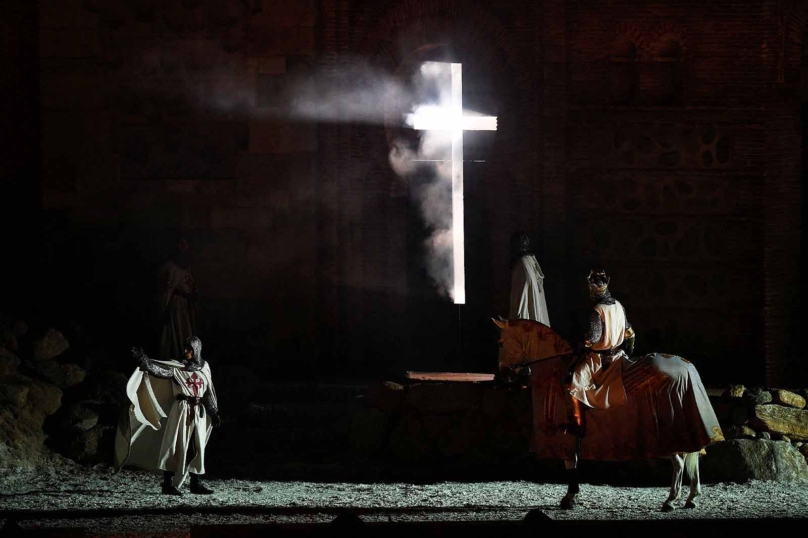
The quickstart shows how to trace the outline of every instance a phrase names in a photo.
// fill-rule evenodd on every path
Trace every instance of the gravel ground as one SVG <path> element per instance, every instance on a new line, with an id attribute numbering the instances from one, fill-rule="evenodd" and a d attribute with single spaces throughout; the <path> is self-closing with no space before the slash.
<path id="1" fill-rule="evenodd" d="M 88 468 L 69 463 L 44 471 L 0 469 L 0 522 L 13 517 L 23 528 L 48 527 L 84 527 L 91 536 L 110 536 L 136 532 L 140 536 L 186 536 L 191 525 L 259 523 L 328 523 L 342 510 L 350 509 L 369 522 L 482 521 L 521 521 L 532 508 L 539 508 L 556 520 L 626 520 L 756 518 L 808 518 L 808 482 L 786 484 L 758 481 L 745 483 L 704 484 L 700 505 L 695 509 L 663 513 L 658 510 L 668 493 L 668 487 L 618 487 L 582 484 L 580 507 L 573 511 L 560 511 L 557 506 L 567 487 L 560 484 L 539 484 L 525 481 L 491 482 L 444 482 L 424 484 L 394 483 L 379 484 L 258 481 L 227 479 L 205 481 L 216 492 L 209 497 L 187 494 L 179 498 L 160 495 L 159 477 L 142 471 L 126 470 L 116 474 L 106 467 Z"/>

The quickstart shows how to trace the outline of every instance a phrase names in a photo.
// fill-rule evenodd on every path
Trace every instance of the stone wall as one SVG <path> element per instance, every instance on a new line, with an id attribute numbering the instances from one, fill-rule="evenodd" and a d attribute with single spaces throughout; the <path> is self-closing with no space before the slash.
<path id="1" fill-rule="evenodd" d="M 389 472 L 416 475 L 447 477 L 474 474 L 484 477 L 509 475 L 526 478 L 536 463 L 529 451 L 531 423 L 529 391 L 483 384 L 464 383 L 448 384 L 428 383 L 408 385 L 386 382 L 370 388 L 363 398 L 363 406 L 354 413 L 350 437 L 351 445 L 358 458 L 370 465 L 386 465 Z"/>
<path id="2" fill-rule="evenodd" d="M 257 342 L 246 351 L 313 358 L 316 254 L 316 174 L 317 130 L 314 123 L 279 121 L 271 114 L 276 89 L 289 77 L 305 74 L 316 51 L 317 1 L 129 2 L 117 0 L 42 1 L 40 9 L 40 38 L 43 189 L 42 204 L 50 223 L 43 261 L 62 267 L 48 277 L 49 293 L 65 302 L 107 311 L 94 322 L 108 326 L 118 336 L 136 338 L 147 348 L 153 344 L 148 335 L 158 264 L 166 259 L 178 232 L 189 238 L 194 258 L 193 270 L 203 297 L 199 311 L 200 336 L 222 356 L 245 352 L 245 340 Z M 279 364 L 265 360 L 268 369 Z"/>
<path id="3" fill-rule="evenodd" d="M 713 405 L 723 429 L 726 441 L 710 448 L 705 458 L 704 475 L 708 480 L 723 481 L 742 481 L 748 479 L 791 481 L 808 478 L 808 468 L 806 461 L 808 454 L 808 412 L 805 408 L 808 389 L 794 391 L 756 387 L 748 389 L 742 385 L 730 386 L 719 398 L 713 398 Z"/>
<path id="4" fill-rule="evenodd" d="M 727 2 L 708 4 L 687 0 L 663 3 L 613 2 L 606 7 L 583 1 L 567 2 L 568 111 L 565 135 L 568 149 L 567 220 L 570 224 L 570 270 L 582 278 L 593 263 L 613 268 L 613 289 L 638 325 L 638 348 L 641 352 L 667 349 L 695 361 L 706 383 L 744 382 L 782 384 L 795 372 L 783 343 L 793 337 L 787 326 L 796 289 L 797 232 L 799 215 L 799 130 L 796 125 L 798 103 L 791 93 L 771 90 L 782 79 L 784 62 L 793 73 L 796 60 L 792 44 L 804 23 L 804 10 L 791 3 Z"/>
<path id="5" fill-rule="evenodd" d="M 350 431 L 350 442 L 358 462 L 368 467 L 378 466 L 393 474 L 446 478 L 468 476 L 526 479 L 544 482 L 562 480 L 562 461 L 536 460 L 530 450 L 532 422 L 529 390 L 484 383 L 418 383 L 406 385 L 386 381 L 372 387 L 364 394 L 363 407 L 355 411 Z M 733 386 L 724 391 L 710 390 L 710 399 L 727 440 L 708 447 L 701 461 L 701 479 L 706 483 L 757 480 L 796 481 L 808 478 L 808 411 L 804 410 L 806 391 L 755 388 L 747 391 L 743 386 Z M 627 462 L 581 462 L 582 480 L 591 483 L 626 483 L 665 484 L 670 480 L 671 464 L 662 458 Z"/>
<path id="6" fill-rule="evenodd" d="M 591 2 L 583 0 L 477 1 L 261 0 L 189 1 L 47 0 L 39 8 L 37 76 L 22 84 L 39 102 L 41 141 L 43 225 L 48 238 L 37 267 L 58 268 L 32 280 L 67 310 L 78 304 L 93 310 L 115 338 L 142 339 L 149 329 L 155 270 L 171 246 L 171 231 L 189 235 L 196 258 L 194 268 L 201 292 L 200 331 L 211 353 L 258 364 L 265 375 L 307 375 L 285 358 L 303 360 L 321 375 L 369 375 L 397 368 L 493 370 L 495 349 L 488 317 L 506 312 L 509 281 L 507 236 L 518 227 L 532 232 L 539 247 L 553 326 L 565 334 L 572 331 L 583 279 L 593 263 L 605 264 L 638 332 L 638 351 L 674 352 L 696 362 L 708 383 L 779 383 L 801 365 L 788 349 L 798 282 L 795 252 L 799 239 L 799 128 L 795 88 L 803 84 L 801 45 L 807 17 L 801 2 Z M 458 308 L 432 290 L 420 256 L 420 219 L 411 190 L 390 171 L 387 132 L 383 126 L 277 119 L 277 97 L 291 81 L 325 73 L 325 84 L 351 84 L 344 68 L 361 62 L 394 73 L 419 50 L 449 41 L 467 70 L 470 99 L 499 117 L 499 129 L 481 161 L 467 169 L 467 305 Z"/>

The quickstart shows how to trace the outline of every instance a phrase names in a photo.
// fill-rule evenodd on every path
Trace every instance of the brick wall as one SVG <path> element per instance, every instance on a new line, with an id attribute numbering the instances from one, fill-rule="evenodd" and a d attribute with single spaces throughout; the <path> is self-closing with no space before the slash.
<path id="1" fill-rule="evenodd" d="M 20 0 L 15 0 L 5 5 L 6 14 L 0 23 L 0 31 L 4 37 L 0 45 L 0 68 L 4 74 L 0 83 L 0 157 L 3 164 L 0 168 L 0 225 L 5 232 L 5 274 L 8 282 L 25 282 L 25 276 L 34 270 L 25 263 L 36 251 L 24 230 L 33 228 L 37 224 L 35 216 L 39 203 L 39 183 L 37 179 L 40 173 L 39 158 L 39 101 L 37 89 L 39 85 L 38 52 L 38 21 L 36 4 Z M 4 292 L 4 302 L 19 305 L 27 304 L 36 293 L 29 286 L 9 286 Z"/>
<path id="2" fill-rule="evenodd" d="M 390 150 L 383 130 L 373 126 L 339 126 L 329 130 L 322 147 L 324 188 L 332 197 L 323 201 L 329 209 L 323 212 L 324 256 L 333 262 L 324 278 L 338 281 L 334 307 L 327 321 L 340 358 L 375 368 L 450 369 L 492 370 L 496 354 L 495 333 L 489 317 L 506 313 L 510 280 L 508 237 L 515 230 L 539 231 L 540 148 L 535 145 L 542 124 L 532 120 L 539 111 L 540 11 L 519 2 L 476 3 L 415 0 L 403 2 L 323 1 L 324 56 L 332 62 L 336 73 L 344 62 L 357 57 L 395 73 L 424 46 L 451 43 L 455 60 L 464 64 L 464 97 L 482 103 L 483 112 L 498 116 L 498 130 L 484 156 L 485 164 L 465 164 L 466 262 L 467 303 L 459 308 L 431 289 L 419 251 L 422 221 L 415 201 L 415 188 L 395 176 L 386 160 Z"/>
<path id="3" fill-rule="evenodd" d="M 200 305 L 201 336 L 223 355 L 240 348 L 230 343 L 252 339 L 262 341 L 262 357 L 295 354 L 312 356 L 315 302 L 317 125 L 279 121 L 271 114 L 274 92 L 290 74 L 304 75 L 316 50 L 316 1 L 128 2 L 114 0 L 41 2 L 40 19 L 41 38 L 43 205 L 46 211 L 64 213 L 85 249 L 83 260 L 75 260 L 81 280 L 93 280 L 87 288 L 103 289 L 122 304 L 111 307 L 122 321 L 143 329 L 156 283 L 155 268 L 167 254 L 175 231 L 188 235 L 195 255 L 194 271 L 203 298 Z M 132 330 L 126 336 L 145 339 L 142 333 Z"/>
<path id="4" fill-rule="evenodd" d="M 597 5 L 586 2 L 567 2 L 569 105 L 567 139 L 568 219 L 575 220 L 569 231 L 576 258 L 570 257 L 575 273 L 584 275 L 590 264 L 600 263 L 613 268 L 613 285 L 638 327 L 638 349 L 663 349 L 693 359 L 708 383 L 742 378 L 752 382 L 787 383 L 784 346 L 792 336 L 786 326 L 791 316 L 787 296 L 795 294 L 799 200 L 796 102 L 791 103 L 774 89 L 784 65 L 783 19 L 793 35 L 797 24 L 778 2 L 674 2 L 656 3 L 628 1 Z"/>
<path id="5" fill-rule="evenodd" d="M 507 236 L 517 228 L 533 232 L 544 268 L 552 326 L 571 332 L 585 274 L 593 263 L 604 263 L 639 332 L 638 346 L 685 355 L 697 362 L 708 383 L 786 380 L 788 354 L 779 343 L 790 339 L 799 208 L 799 126 L 795 121 L 798 88 L 804 86 L 801 44 L 807 18 L 801 2 L 675 0 L 670 2 L 551 0 L 531 4 L 515 1 L 408 0 L 384 2 L 356 0 L 258 0 L 196 1 L 48 0 L 39 9 L 43 201 L 47 213 L 61 214 L 81 238 L 73 251 L 50 246 L 49 259 L 59 263 L 70 252 L 80 253 L 75 272 L 88 284 L 77 290 L 114 289 L 120 315 L 136 324 L 148 311 L 145 298 L 153 289 L 152 272 L 165 253 L 168 231 L 189 234 L 196 256 L 195 270 L 203 296 L 201 323 L 224 354 L 243 339 L 279 365 L 290 356 L 314 359 L 318 372 L 349 375 L 393 367 L 491 369 L 489 316 L 506 313 L 509 277 Z M 278 120 L 275 99 L 290 79 L 318 72 L 334 85 L 347 84 L 344 67 L 357 59 L 393 73 L 419 46 L 451 42 L 476 99 L 499 117 L 499 128 L 482 165 L 467 166 L 468 304 L 459 309 L 429 290 L 416 254 L 419 220 L 409 189 L 390 171 L 384 126 Z"/>

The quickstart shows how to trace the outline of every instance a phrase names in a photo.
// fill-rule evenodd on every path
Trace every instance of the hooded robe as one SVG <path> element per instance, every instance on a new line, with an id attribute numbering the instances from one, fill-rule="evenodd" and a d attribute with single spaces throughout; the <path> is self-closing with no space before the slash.
<path id="1" fill-rule="evenodd" d="M 509 319 L 529 319 L 550 326 L 549 316 L 543 286 L 544 275 L 534 255 L 530 254 L 519 257 L 512 271 Z"/>
<path id="2" fill-rule="evenodd" d="M 159 351 L 158 360 L 182 360 L 184 344 L 188 338 L 196 334 L 195 311 L 193 297 L 196 292 L 196 287 L 190 269 L 181 267 L 172 259 L 161 267 L 160 274 L 159 307 L 158 317 L 160 321 L 159 334 Z"/>

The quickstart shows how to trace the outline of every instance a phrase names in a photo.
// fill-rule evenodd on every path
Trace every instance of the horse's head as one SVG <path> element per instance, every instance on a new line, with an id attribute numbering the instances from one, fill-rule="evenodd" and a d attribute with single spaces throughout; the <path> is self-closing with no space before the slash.
<path id="1" fill-rule="evenodd" d="M 499 377 L 507 381 L 515 381 L 529 374 L 529 370 L 520 369 L 518 365 L 525 363 L 555 356 L 573 351 L 571 345 L 547 326 L 536 321 L 520 319 L 514 320 L 504 320 L 492 319 L 500 331 L 498 363 Z"/>
<path id="2" fill-rule="evenodd" d="M 504 320 L 494 319 L 493 321 L 499 330 L 499 348 L 498 367 L 500 379 L 510 382 L 524 381 L 525 376 L 529 374 L 529 370 L 522 369 L 517 366 L 530 360 L 526 354 L 528 334 L 531 328 L 529 324 L 521 323 L 525 320 Z"/>

